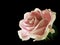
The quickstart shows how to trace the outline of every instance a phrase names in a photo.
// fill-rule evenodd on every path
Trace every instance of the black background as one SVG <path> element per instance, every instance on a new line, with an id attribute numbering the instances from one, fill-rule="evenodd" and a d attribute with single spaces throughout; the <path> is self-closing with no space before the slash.
<path id="1" fill-rule="evenodd" d="M 60 28 L 60 7 L 59 6 L 60 6 L 60 4 L 59 5 L 60 1 L 57 0 L 50 0 L 50 1 L 49 0 L 25 0 L 25 1 L 24 0 L 15 0 L 14 2 L 10 1 L 13 3 L 12 5 L 9 5 L 9 8 L 8 9 L 9 11 L 7 11 L 8 14 L 7 15 L 8 17 L 7 17 L 7 22 L 6 22 L 7 24 L 6 25 L 7 27 L 6 27 L 7 29 L 6 29 L 7 31 L 5 33 L 7 32 L 7 36 L 5 35 L 5 40 L 4 40 L 4 43 L 5 41 L 8 41 L 6 42 L 9 45 L 10 44 L 10 45 L 49 45 L 50 44 L 50 45 L 56 44 L 56 45 L 59 45 L 59 42 L 60 42 L 60 30 L 59 29 Z M 19 39 L 17 32 L 19 30 L 21 29 L 19 28 L 19 21 L 24 18 L 23 17 L 25 12 L 28 12 L 35 9 L 35 8 L 38 8 L 41 9 L 41 10 L 48 9 L 50 8 L 51 10 L 56 12 L 56 20 L 55 20 L 54 24 L 57 28 L 58 33 L 57 36 L 54 38 L 54 40 L 50 40 L 50 41 L 36 41 L 36 42 L 33 42 L 32 39 L 29 40 L 28 41 L 23 41 L 22 43 L 21 39 Z M 12 9 L 10 10 L 10 9 Z M 8 20 L 8 19 L 10 19 Z M 10 3 L 11 4 L 11 3 Z M 8 7 L 8 6 L 7 7 Z M 11 7 L 10 6 L 11 6 Z M 9 13 L 8 12 L 9 12 Z M 4 24 L 5 24 L 5 23 Z M 8 25 L 8 26 L 7 26 Z"/>

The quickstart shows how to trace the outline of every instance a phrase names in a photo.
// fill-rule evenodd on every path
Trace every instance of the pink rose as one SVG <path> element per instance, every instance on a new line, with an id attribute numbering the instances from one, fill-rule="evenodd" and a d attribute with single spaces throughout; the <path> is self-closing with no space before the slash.
<path id="1" fill-rule="evenodd" d="M 54 33 L 55 32 L 53 28 L 52 28 L 54 20 L 55 22 L 56 17 L 56 13 L 51 11 L 50 9 L 46 9 L 41 11 L 40 9 L 36 8 L 35 10 L 30 12 L 26 12 L 24 15 L 24 19 L 22 19 L 19 23 L 19 27 L 20 25 L 21 30 L 18 31 L 18 34 L 21 40 L 22 38 L 23 42 L 25 40 L 29 40 L 27 39 L 33 38 L 34 40 L 35 41 L 42 40 L 46 38 L 49 32 Z"/>

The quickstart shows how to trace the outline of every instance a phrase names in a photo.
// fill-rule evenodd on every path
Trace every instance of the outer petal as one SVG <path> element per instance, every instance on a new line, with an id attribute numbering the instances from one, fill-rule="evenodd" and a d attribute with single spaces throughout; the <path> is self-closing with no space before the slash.
<path id="1" fill-rule="evenodd" d="M 26 19 L 29 15 L 30 17 L 30 12 L 26 12 L 24 15 L 24 19 Z"/>
<path id="2" fill-rule="evenodd" d="M 51 19 L 51 20 L 49 24 L 51 26 L 50 31 L 51 33 L 55 33 L 55 30 L 53 29 L 52 28 L 54 22 L 56 18 L 56 13 L 51 11 L 52 10 L 48 9 L 50 11 Z"/>
<path id="3" fill-rule="evenodd" d="M 24 41 L 30 39 L 28 32 L 27 32 L 23 30 L 19 30 L 18 33 L 20 40 L 21 38 L 23 42 Z"/>
<path id="4" fill-rule="evenodd" d="M 51 26 L 52 26 L 56 18 L 56 13 L 51 11 L 52 10 L 48 9 L 50 12 L 51 20 L 49 24 L 51 24 Z"/>

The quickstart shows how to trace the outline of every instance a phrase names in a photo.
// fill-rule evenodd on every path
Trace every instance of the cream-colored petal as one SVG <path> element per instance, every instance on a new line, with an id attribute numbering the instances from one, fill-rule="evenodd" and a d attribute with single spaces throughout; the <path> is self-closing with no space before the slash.
<path id="1" fill-rule="evenodd" d="M 19 24 L 20 29 L 23 22 L 23 20 L 21 20 L 20 19 Z"/>
<path id="2" fill-rule="evenodd" d="M 42 11 L 38 8 L 34 8 L 36 9 L 33 11 L 37 11 L 41 12 Z"/>
<path id="3" fill-rule="evenodd" d="M 53 29 L 52 28 L 54 22 L 56 18 L 56 12 L 52 12 L 49 8 L 48 10 L 50 11 L 51 19 L 50 23 L 48 25 L 52 26 L 51 27 L 50 31 L 51 33 L 55 33 L 55 30 Z"/>
<path id="4" fill-rule="evenodd" d="M 53 29 L 48 30 L 53 34 L 54 32 L 55 34 L 55 30 Z"/>
<path id="5" fill-rule="evenodd" d="M 31 39 L 30 38 L 26 31 L 24 30 L 19 30 L 18 33 L 20 40 L 21 38 L 23 42 L 24 41 Z"/>
<path id="6" fill-rule="evenodd" d="M 51 24 L 52 27 L 53 25 L 53 24 L 56 18 L 56 13 L 54 12 L 50 12 L 51 18 L 51 20 L 49 24 Z M 50 9 L 49 8 L 49 10 L 50 10 Z"/>
<path id="7" fill-rule="evenodd" d="M 28 18 L 30 14 L 30 12 L 26 12 L 24 15 L 24 19 Z"/>

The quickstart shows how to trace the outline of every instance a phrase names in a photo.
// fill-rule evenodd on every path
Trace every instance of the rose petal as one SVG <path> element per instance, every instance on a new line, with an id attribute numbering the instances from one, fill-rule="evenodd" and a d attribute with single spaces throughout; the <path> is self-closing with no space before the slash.
<path id="1" fill-rule="evenodd" d="M 47 20 L 43 19 L 37 24 L 38 25 L 34 28 L 39 29 L 43 27 L 46 27 L 49 22 Z"/>
<path id="2" fill-rule="evenodd" d="M 36 11 L 31 11 L 31 15 L 35 17 L 39 20 L 43 19 L 42 18 L 40 13 L 42 13 L 38 11 L 38 10 Z"/>
<path id="3" fill-rule="evenodd" d="M 38 23 L 36 27 L 32 30 L 33 33 L 38 35 L 40 35 L 38 34 L 43 35 L 45 30 L 46 30 L 46 27 L 48 23 L 48 21 L 44 20 L 42 20 L 42 21 Z"/>
<path id="4" fill-rule="evenodd" d="M 30 16 L 30 12 L 26 12 L 24 15 L 24 19 L 25 19 Z"/>
<path id="5" fill-rule="evenodd" d="M 28 26 L 32 26 L 34 23 L 35 19 L 32 18 L 31 20 L 27 20 L 27 22 L 25 19 L 24 23 L 30 25 Z"/>
<path id="6" fill-rule="evenodd" d="M 43 10 L 42 13 L 42 17 L 47 20 L 50 21 L 51 20 L 51 16 L 49 11 L 46 9 L 47 10 Z"/>
<path id="7" fill-rule="evenodd" d="M 24 22 L 24 20 L 21 20 L 19 23 L 20 28 L 24 29 L 22 30 L 30 31 L 35 28 L 34 27 L 33 25 L 31 26 L 28 25 L 28 27 Z"/>
<path id="8" fill-rule="evenodd" d="M 21 41 L 28 40 L 30 38 L 28 32 L 21 30 L 19 31 L 18 32 L 19 38 L 23 40 Z"/>
<path id="9" fill-rule="evenodd" d="M 46 27 L 43 27 L 32 31 L 31 33 L 38 35 L 40 35 L 40 36 L 44 34 L 45 30 Z"/>
<path id="10" fill-rule="evenodd" d="M 51 18 L 50 25 L 52 26 L 56 18 L 56 13 L 54 12 L 50 12 Z"/>

